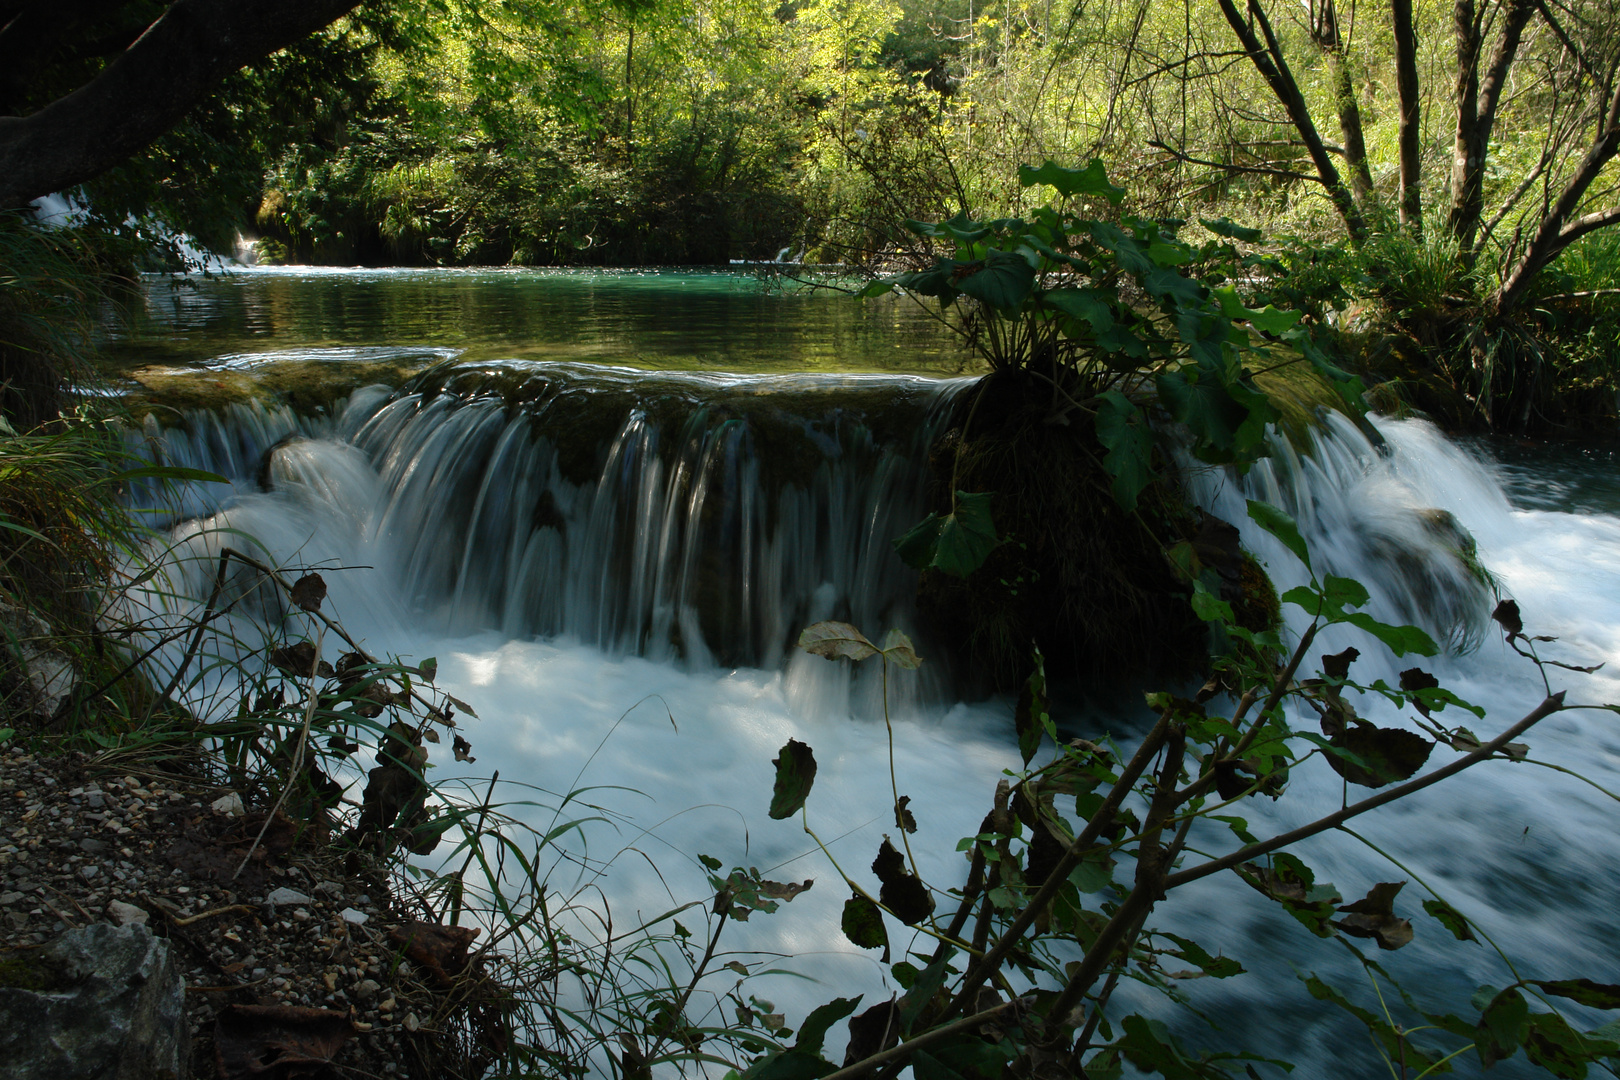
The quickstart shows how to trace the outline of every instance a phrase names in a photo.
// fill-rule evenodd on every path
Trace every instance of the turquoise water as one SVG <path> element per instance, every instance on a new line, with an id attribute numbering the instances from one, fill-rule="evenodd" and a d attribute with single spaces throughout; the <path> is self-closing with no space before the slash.
<path id="1" fill-rule="evenodd" d="M 116 334 L 106 350 L 120 364 L 199 362 L 223 355 L 306 348 L 384 347 L 454 349 L 465 359 L 575 360 L 658 369 L 748 372 L 884 372 L 953 376 L 978 370 L 954 337 L 912 301 L 893 297 L 870 301 L 739 270 L 589 270 L 495 269 L 458 270 L 278 268 L 248 270 L 210 278 L 148 279 L 144 303 L 129 328 Z"/>

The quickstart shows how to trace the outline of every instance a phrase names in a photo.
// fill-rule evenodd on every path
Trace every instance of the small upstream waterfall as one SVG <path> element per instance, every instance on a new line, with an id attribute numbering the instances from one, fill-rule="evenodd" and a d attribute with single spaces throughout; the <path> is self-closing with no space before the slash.
<path id="1" fill-rule="evenodd" d="M 491 630 L 506 638 L 563 636 L 617 654 L 706 667 L 779 667 L 802 626 L 828 617 L 915 633 L 910 607 L 916 577 L 892 555 L 891 540 L 925 514 L 928 450 L 954 384 L 886 377 L 740 379 L 714 376 L 610 377 L 550 364 L 514 385 L 509 372 L 456 371 L 444 387 L 395 394 L 377 386 L 359 391 L 328 416 L 306 417 L 256 404 L 193 414 L 167 430 L 149 418 L 142 439 L 154 459 L 223 475 L 230 484 L 188 483 L 176 493 L 183 532 L 205 548 L 224 526 L 260 538 L 276 534 L 301 565 L 367 565 L 363 603 L 387 623 L 434 626 L 450 637 Z M 391 597 L 391 618 L 379 608 L 379 593 Z M 137 500 L 156 504 L 161 493 L 147 490 Z M 920 681 L 943 693 L 937 676 Z"/>
<path id="2" fill-rule="evenodd" d="M 883 970 L 838 933 L 843 886 L 797 823 L 767 821 L 772 757 L 790 736 L 811 743 L 821 764 L 808 818 L 845 869 L 860 873 L 891 824 L 888 740 L 875 678 L 791 650 L 797 629 L 822 617 L 848 618 L 873 635 L 894 625 L 917 634 L 910 598 L 916 580 L 892 555 L 889 541 L 924 513 L 928 452 L 955 384 L 915 379 L 760 379 L 516 365 L 462 370 L 401 392 L 369 388 L 315 419 L 255 406 L 145 433 L 159 458 L 224 474 L 231 488 L 186 487 L 175 549 L 199 556 L 178 592 L 203 597 L 219 545 L 255 542 L 277 562 L 324 567 L 333 609 L 380 651 L 438 659 L 439 684 L 474 703 L 482 720 L 467 729 L 482 765 L 435 760 L 443 782 L 469 784 L 496 761 L 504 779 L 535 785 L 533 823 L 547 829 L 563 793 L 593 784 L 613 791 L 611 820 L 584 826 L 570 843 L 592 851 L 574 885 L 602 894 L 628 925 L 706 893 L 697 853 L 819 884 L 777 915 L 727 930 L 729 947 L 774 956 L 811 980 L 758 987 L 793 1019 L 836 994 L 889 995 Z M 1559 636 L 1558 657 L 1586 665 L 1620 655 L 1620 516 L 1515 508 L 1491 465 L 1419 421 L 1379 421 L 1375 434 L 1330 417 L 1306 452 L 1284 446 L 1241 478 L 1219 469 L 1190 475 L 1193 497 L 1239 527 L 1282 591 L 1307 579 L 1303 565 L 1245 518 L 1244 499 L 1268 500 L 1299 520 L 1317 569 L 1366 583 L 1375 617 L 1422 625 L 1453 651 L 1425 664 L 1449 688 L 1489 709 L 1475 731 L 1498 732 L 1542 698 L 1540 680 L 1489 631 L 1493 590 L 1519 598 L 1530 630 Z M 1606 977 L 1620 860 L 1609 800 L 1578 780 L 1527 764 L 1490 764 L 1357 823 L 1359 833 L 1404 861 L 1403 869 L 1342 834 L 1315 838 L 1299 854 L 1351 899 L 1380 881 L 1409 881 L 1396 908 L 1418 928 L 1414 945 L 1378 959 L 1417 993 L 1459 1009 L 1475 985 L 1513 981 L 1489 949 L 1451 942 L 1420 909 L 1422 879 L 1481 926 L 1535 978 Z M 1319 971 L 1361 1000 L 1365 977 L 1228 875 L 1199 882 L 1164 908 L 1165 924 L 1239 960 L 1257 977 L 1188 983 L 1187 995 L 1224 1028 L 1186 1031 L 1195 1042 L 1246 1041 L 1302 1062 L 1308 1075 L 1375 1075 L 1379 1066 L 1362 1032 L 1292 988 L 1297 973 Z M 894 773 L 922 828 L 912 842 L 928 879 L 949 888 L 965 873 L 954 841 L 975 831 L 1002 771 L 1018 764 L 1005 701 L 950 705 L 947 680 L 928 662 L 917 679 L 895 681 Z M 1531 755 L 1620 791 L 1620 736 L 1608 713 L 1565 713 L 1535 731 Z M 1241 812 L 1260 836 L 1298 825 L 1341 804 L 1339 779 L 1318 760 L 1294 769 L 1288 800 L 1251 799 Z M 1359 647 L 1358 678 L 1394 680 L 1414 660 L 1390 658 L 1352 628 L 1322 635 L 1319 652 Z M 1593 677 L 1559 674 L 1574 699 L 1620 701 L 1620 683 L 1606 670 Z M 1356 707 L 1378 723 L 1402 722 L 1376 697 Z M 1119 716 L 1113 731 L 1128 743 L 1146 716 Z M 1225 851 L 1231 837 L 1212 829 L 1194 844 Z"/>

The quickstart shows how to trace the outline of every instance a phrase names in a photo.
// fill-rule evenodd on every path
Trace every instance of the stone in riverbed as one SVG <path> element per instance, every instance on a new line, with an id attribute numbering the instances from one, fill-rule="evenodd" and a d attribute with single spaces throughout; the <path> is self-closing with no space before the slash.
<path id="1" fill-rule="evenodd" d="M 114 927 L 108 924 L 96 924 L 66 933 L 36 953 L 13 953 L 0 962 L 0 1060 L 13 1075 L 39 1080 L 182 1078 L 189 1076 L 190 1039 L 185 1017 L 183 981 L 165 940 L 155 938 L 145 926 Z"/>

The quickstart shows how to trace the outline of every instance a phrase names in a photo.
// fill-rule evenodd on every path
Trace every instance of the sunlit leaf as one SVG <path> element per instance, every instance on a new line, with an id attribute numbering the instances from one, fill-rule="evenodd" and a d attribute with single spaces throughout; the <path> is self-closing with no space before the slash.
<path id="1" fill-rule="evenodd" d="M 1309 569 L 1311 565 L 1308 549 L 1293 519 L 1282 511 L 1270 505 L 1252 500 L 1247 501 L 1248 517 L 1285 545 Z"/>
<path id="2" fill-rule="evenodd" d="M 1087 195 L 1102 196 L 1116 206 L 1124 199 L 1125 189 L 1111 184 L 1107 179 L 1105 169 L 1100 159 L 1094 158 L 1082 169 L 1064 168 L 1049 159 L 1038 168 L 1021 164 L 1018 174 L 1020 186 L 1027 188 L 1041 183 L 1055 188 L 1062 196 Z"/>

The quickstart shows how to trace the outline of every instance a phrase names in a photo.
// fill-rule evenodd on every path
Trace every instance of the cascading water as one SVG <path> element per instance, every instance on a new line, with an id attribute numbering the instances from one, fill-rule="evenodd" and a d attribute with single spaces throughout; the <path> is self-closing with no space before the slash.
<path id="1" fill-rule="evenodd" d="M 809 819 L 846 870 L 859 874 L 889 827 L 887 739 L 873 671 L 852 687 L 843 668 L 789 649 L 798 628 L 825 617 L 848 618 L 871 634 L 912 625 L 912 575 L 892 556 L 888 541 L 923 514 L 926 452 L 952 385 L 914 379 L 754 379 L 518 364 L 451 368 L 407 392 L 361 390 L 328 420 L 257 408 L 148 432 L 167 460 L 226 474 L 232 491 L 190 490 L 177 548 L 200 556 L 250 535 L 279 562 L 331 568 L 331 608 L 379 651 L 439 659 L 439 684 L 475 704 L 483 720 L 469 730 L 479 757 L 549 798 L 582 785 L 614 785 L 614 820 L 581 830 L 593 856 L 575 883 L 598 885 L 624 919 L 635 922 L 705 893 L 697 853 L 822 883 L 776 916 L 727 931 L 730 947 L 783 955 L 815 982 L 756 989 L 796 1016 L 839 993 L 889 994 L 884 971 L 839 936 L 839 879 L 796 823 L 766 821 L 774 754 L 790 736 L 813 745 L 821 765 Z M 1533 671 L 1486 633 L 1491 582 L 1520 600 L 1532 630 L 1560 636 L 1564 659 L 1595 664 L 1620 647 L 1620 516 L 1513 507 L 1491 467 L 1420 422 L 1379 422 L 1380 440 L 1330 417 L 1307 454 L 1284 447 L 1241 479 L 1220 471 L 1194 474 L 1190 487 L 1204 505 L 1239 526 L 1282 590 L 1306 580 L 1303 566 L 1244 516 L 1243 498 L 1268 500 L 1297 517 L 1319 571 L 1363 580 L 1376 618 L 1420 623 L 1461 651 L 1429 665 L 1445 685 L 1490 710 L 1474 729 L 1494 733 L 1530 709 L 1544 693 Z M 1351 898 L 1377 882 L 1422 878 L 1540 977 L 1604 976 L 1620 846 L 1592 788 L 1530 764 L 1490 764 L 1355 825 L 1405 868 L 1340 835 L 1306 843 L 1299 854 Z M 1363 976 L 1229 877 L 1198 882 L 1164 908 L 1165 923 L 1242 962 L 1258 976 L 1187 989 L 1226 1029 L 1194 1037 L 1262 1046 L 1324 1075 L 1369 1074 L 1376 1064 L 1363 1035 L 1286 988 L 1299 970 L 1321 970 L 1352 994 Z M 913 840 L 925 877 L 945 888 L 961 882 L 955 838 L 975 832 L 1001 771 L 1018 763 L 1004 702 L 946 705 L 946 682 L 926 662 L 920 678 L 896 680 L 895 772 L 922 828 Z M 1512 982 L 1493 952 L 1447 941 L 1412 879 L 1398 909 L 1418 925 L 1415 945 L 1379 960 L 1421 994 L 1465 998 L 1476 984 Z M 1569 713 L 1536 729 L 1531 755 L 1620 788 L 1620 740 L 1601 714 Z M 1340 805 L 1339 779 L 1316 760 L 1294 770 L 1289 799 L 1243 807 L 1251 831 L 1267 836 Z M 1319 652 L 1359 646 L 1358 678 L 1396 680 L 1403 665 L 1350 628 L 1322 636 Z M 1568 679 L 1584 700 L 1620 700 L 1620 683 L 1605 673 Z M 199 558 L 181 592 L 203 597 L 214 564 Z M 441 762 L 439 775 L 472 776 L 480 766 Z M 1223 850 L 1231 838 L 1212 832 L 1195 841 Z M 1121 717 L 1116 729 L 1126 738 L 1142 717 Z M 1357 707 L 1385 723 L 1374 700 Z"/>

